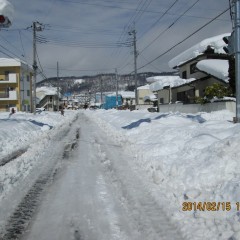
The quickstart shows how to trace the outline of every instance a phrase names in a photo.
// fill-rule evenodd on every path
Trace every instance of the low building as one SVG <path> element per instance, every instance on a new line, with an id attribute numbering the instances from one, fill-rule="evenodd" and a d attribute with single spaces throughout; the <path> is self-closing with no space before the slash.
<path id="1" fill-rule="evenodd" d="M 57 89 L 56 87 L 47 87 L 43 86 L 36 89 L 36 95 L 38 100 L 37 103 L 37 108 L 44 108 L 49 111 L 57 111 L 58 107 L 57 104 L 61 104 L 60 103 L 58 96 Z"/>
<path id="2" fill-rule="evenodd" d="M 225 53 L 224 48 L 226 44 L 223 40 L 224 37 L 230 35 L 230 33 L 227 33 L 206 39 L 193 46 L 169 61 L 169 67 L 174 69 L 178 69 L 180 77 L 187 80 L 194 78 L 196 80 L 190 83 L 186 83 L 173 89 L 174 90 L 172 101 L 180 101 L 184 103 L 194 103 L 195 99 L 198 98 L 204 97 L 206 87 L 218 83 L 225 86 L 228 85 L 228 55 Z M 210 74 L 211 71 L 204 71 L 204 69 L 211 69 L 216 74 Z"/>
<path id="3" fill-rule="evenodd" d="M 13 108 L 18 111 L 23 111 L 32 112 L 32 81 L 31 81 L 33 73 L 33 69 L 26 63 L 18 59 L 4 58 L 0 58 L 0 111 L 9 111 Z"/>

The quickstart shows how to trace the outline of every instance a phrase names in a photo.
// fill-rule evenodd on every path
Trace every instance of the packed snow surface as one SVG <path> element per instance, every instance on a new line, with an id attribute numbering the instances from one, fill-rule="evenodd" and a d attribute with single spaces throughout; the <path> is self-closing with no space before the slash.
<path id="1" fill-rule="evenodd" d="M 229 72 L 228 74 L 229 65 L 228 60 L 227 60 L 209 59 L 207 60 L 203 60 L 197 63 L 197 65 L 196 65 L 198 69 L 205 72 L 209 74 L 225 81 L 226 82 L 228 82 L 229 78 Z"/>
<path id="2" fill-rule="evenodd" d="M 128 159 L 129 167 L 139 174 L 158 203 L 162 206 L 167 215 L 178 225 L 183 234 L 185 239 L 202 240 L 240 239 L 240 216 L 239 212 L 240 186 L 240 167 L 239 163 L 240 155 L 239 149 L 240 141 L 240 124 L 232 124 L 233 114 L 227 111 L 220 111 L 209 113 L 190 114 L 172 113 L 150 113 L 146 111 L 88 110 L 83 112 L 111 137 L 112 141 L 122 146 L 128 152 L 134 155 L 134 158 Z M 19 112 L 9 118 L 8 113 L 0 113 L 1 126 L 0 131 L 0 155 L 1 159 L 14 150 L 30 146 L 34 151 L 34 156 L 25 155 L 17 161 L 13 161 L 8 166 L 0 168 L 0 202 L 8 196 L 8 192 L 16 188 L 18 179 L 31 172 L 39 154 L 46 149 L 52 133 L 69 124 L 74 120 L 77 111 L 66 111 L 64 118 L 58 113 L 43 112 L 37 115 L 28 114 Z M 205 206 L 205 212 L 198 208 L 194 210 L 194 204 L 202 203 L 202 207 Z M 188 211 L 184 211 L 184 202 L 190 202 L 187 206 Z M 211 202 L 211 207 L 206 208 L 205 202 Z M 217 207 L 213 208 L 215 202 Z"/>
<path id="3" fill-rule="evenodd" d="M 227 44 L 223 41 L 223 37 L 228 36 L 230 36 L 230 33 L 227 33 L 206 39 L 197 44 L 183 52 L 177 56 L 170 60 L 168 64 L 170 68 L 173 68 L 178 66 L 189 60 L 193 59 L 200 55 L 204 53 L 204 52 L 207 48 L 209 45 L 214 51 L 214 53 L 225 53 L 225 51 L 223 49 Z"/>

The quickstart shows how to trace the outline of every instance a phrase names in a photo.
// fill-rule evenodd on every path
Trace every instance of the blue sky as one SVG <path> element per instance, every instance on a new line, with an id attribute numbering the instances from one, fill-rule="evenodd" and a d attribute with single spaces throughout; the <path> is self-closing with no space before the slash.
<path id="1" fill-rule="evenodd" d="M 15 12 L 12 26 L 7 30 L 0 31 L 0 57 L 9 57 L 7 55 L 20 58 L 32 65 L 32 31 L 31 26 L 33 21 L 38 21 L 45 26 L 45 30 L 37 33 L 46 43 L 37 43 L 38 57 L 45 76 L 49 77 L 56 76 L 56 66 L 58 61 L 60 68 L 60 76 L 88 75 L 106 72 L 114 72 L 117 67 L 119 74 L 132 73 L 134 67 L 133 62 L 133 47 L 118 47 L 129 43 L 132 39 L 127 33 L 133 29 L 134 21 L 137 33 L 137 47 L 139 54 L 137 64 L 140 72 L 149 71 L 172 71 L 168 66 L 168 61 L 178 54 L 202 40 L 222 33 L 231 32 L 232 28 L 229 11 L 187 40 L 149 65 L 145 65 L 166 51 L 228 8 L 228 0 L 222 0 L 116 0 L 30 0 L 9 0 L 15 8 Z M 41 75 L 37 79 L 42 80 Z"/>

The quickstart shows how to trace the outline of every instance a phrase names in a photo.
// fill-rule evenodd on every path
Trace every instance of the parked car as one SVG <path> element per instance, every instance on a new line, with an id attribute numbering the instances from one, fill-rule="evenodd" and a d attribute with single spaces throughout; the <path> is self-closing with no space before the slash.
<path id="1" fill-rule="evenodd" d="M 45 111 L 45 108 L 41 107 L 43 108 L 36 108 L 36 113 L 42 113 L 40 112 Z"/>

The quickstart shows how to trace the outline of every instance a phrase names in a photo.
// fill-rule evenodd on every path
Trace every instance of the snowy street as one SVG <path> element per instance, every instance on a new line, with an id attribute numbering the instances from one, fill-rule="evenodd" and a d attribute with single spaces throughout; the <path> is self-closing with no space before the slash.
<path id="1" fill-rule="evenodd" d="M 36 115 L 19 112 L 9 118 L 7 113 L 0 113 L 1 128 L 0 133 L 0 240 L 20 239 L 25 240 L 84 239 L 88 240 L 123 239 L 134 240 L 143 239 L 154 240 L 162 239 L 221 240 L 240 239 L 240 218 L 238 206 L 240 197 L 239 174 L 240 170 L 239 163 L 240 125 L 231 123 L 232 113 L 225 111 L 218 111 L 210 113 L 187 114 L 175 113 L 151 113 L 147 111 L 87 110 L 68 110 L 63 117 L 59 112 L 43 112 Z M 189 208 L 185 212 L 182 205 L 186 202 L 190 204 L 205 202 L 230 203 L 231 209 L 226 211 L 220 208 L 216 211 Z"/>
<path id="2" fill-rule="evenodd" d="M 62 158 L 58 158 L 58 163 L 54 158 L 55 167 L 51 166 L 51 161 L 48 168 L 53 170 L 52 183 L 43 185 L 42 196 L 37 196 L 38 202 L 32 215 L 31 219 L 25 219 L 23 215 L 19 214 L 19 208 L 12 214 L 18 216 L 14 221 L 10 222 L 7 228 L 7 233 L 3 236 L 3 240 L 12 239 L 13 230 L 16 232 L 23 232 L 21 239 L 27 240 L 28 239 L 40 240 L 47 239 L 55 240 L 66 239 L 103 239 L 127 239 L 131 240 L 138 239 L 182 239 L 176 228 L 165 215 L 161 207 L 156 202 L 142 182 L 141 177 L 128 166 L 129 159 L 133 157 L 125 152 L 121 146 L 116 144 L 110 139 L 90 120 L 81 113 L 79 118 L 74 122 L 68 135 L 68 139 L 65 139 L 65 152 Z M 75 133 L 77 145 L 73 144 L 72 140 Z M 31 202 L 29 208 L 32 208 Z"/>

